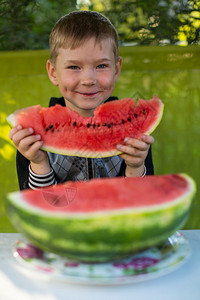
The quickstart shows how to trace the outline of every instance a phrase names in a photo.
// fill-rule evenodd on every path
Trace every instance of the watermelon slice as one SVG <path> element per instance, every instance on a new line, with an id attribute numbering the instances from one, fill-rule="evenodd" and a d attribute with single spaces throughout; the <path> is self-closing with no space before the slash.
<path id="1" fill-rule="evenodd" d="M 170 174 L 166 175 L 125 178 L 121 177 L 111 178 L 94 179 L 87 182 L 69 182 L 40 190 L 27 190 L 8 194 L 6 203 L 7 211 L 11 221 L 18 231 L 24 234 L 30 241 L 41 249 L 74 259 L 78 261 L 95 262 L 103 262 L 118 259 L 130 255 L 134 252 L 156 245 L 165 241 L 168 237 L 185 224 L 192 204 L 192 200 L 196 190 L 195 184 L 192 178 L 185 174 Z"/>
<path id="2" fill-rule="evenodd" d="M 40 134 L 44 143 L 41 149 L 52 152 L 67 155 L 89 157 L 106 157 L 120 154 L 121 152 L 115 148 L 117 144 L 123 144 L 125 137 L 139 138 L 144 134 L 150 134 L 158 125 L 162 117 L 164 105 L 158 97 L 154 96 L 151 100 L 142 100 L 141 98 L 135 106 L 135 99 L 128 98 L 116 101 L 107 102 L 96 109 L 93 117 L 83 117 L 68 108 L 58 105 L 48 108 L 44 108 L 39 105 L 25 108 L 17 111 L 7 117 L 7 121 L 13 126 L 20 124 L 24 128 L 33 127 L 35 134 Z"/>

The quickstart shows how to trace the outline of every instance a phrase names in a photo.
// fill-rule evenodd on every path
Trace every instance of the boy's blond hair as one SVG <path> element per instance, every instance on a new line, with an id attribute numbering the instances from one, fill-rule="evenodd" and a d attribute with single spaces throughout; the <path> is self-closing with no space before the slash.
<path id="1" fill-rule="evenodd" d="M 100 42 L 104 39 L 109 38 L 112 40 L 114 56 L 117 63 L 118 57 L 118 36 L 115 28 L 112 24 L 106 17 L 99 13 L 92 11 L 73 11 L 59 19 L 53 28 L 49 38 L 50 52 L 50 59 L 53 64 L 56 64 L 56 59 L 58 55 L 59 48 L 66 48 L 74 49 L 78 47 L 84 43 L 88 39 L 94 37 L 96 40 L 96 42 Z"/>

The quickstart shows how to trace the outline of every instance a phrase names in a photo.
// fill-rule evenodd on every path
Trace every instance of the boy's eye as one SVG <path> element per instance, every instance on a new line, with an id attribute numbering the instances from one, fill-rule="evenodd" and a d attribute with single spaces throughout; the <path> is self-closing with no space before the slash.
<path id="1" fill-rule="evenodd" d="M 66 68 L 73 70 L 78 70 L 79 68 L 80 67 L 73 65 L 75 66 L 71 65 L 73 66 L 69 66 Z"/>
<path id="2" fill-rule="evenodd" d="M 109 66 L 106 64 L 101 64 L 97 66 L 97 68 L 102 69 L 106 68 L 107 67 Z"/>

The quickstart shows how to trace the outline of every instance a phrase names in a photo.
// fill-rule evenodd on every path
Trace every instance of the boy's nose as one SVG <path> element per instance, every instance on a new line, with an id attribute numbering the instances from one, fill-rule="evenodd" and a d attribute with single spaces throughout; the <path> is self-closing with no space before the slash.
<path id="1" fill-rule="evenodd" d="M 96 76 L 94 71 L 90 70 L 83 72 L 81 80 L 81 84 L 84 85 L 90 86 L 96 84 Z"/>

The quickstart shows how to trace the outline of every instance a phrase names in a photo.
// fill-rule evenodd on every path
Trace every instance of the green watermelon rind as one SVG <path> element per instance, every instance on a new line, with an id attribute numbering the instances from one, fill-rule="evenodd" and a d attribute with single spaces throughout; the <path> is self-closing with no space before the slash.
<path id="1" fill-rule="evenodd" d="M 95 261 L 102 262 L 116 259 L 165 241 L 168 237 L 185 224 L 191 208 L 192 202 L 196 189 L 194 181 L 187 174 L 182 174 L 188 183 L 188 190 L 184 195 L 169 203 L 146 208 L 123 210 L 112 212 L 106 212 L 82 214 L 76 214 L 72 217 L 68 214 L 57 213 L 54 216 L 49 212 L 42 215 L 35 209 L 30 212 L 30 208 L 23 206 L 20 202 L 20 193 L 12 193 L 8 194 L 6 203 L 9 216 L 14 225 L 25 236 L 36 245 L 45 250 L 78 260 L 85 261 Z"/>
<path id="2" fill-rule="evenodd" d="M 10 126 L 11 128 L 16 126 L 17 125 L 18 125 L 14 114 L 10 114 L 6 119 L 6 120 Z"/>
<path id="3" fill-rule="evenodd" d="M 146 135 L 149 135 L 156 129 L 160 122 L 163 116 L 164 110 L 164 105 L 161 101 L 160 99 L 161 104 L 160 102 L 160 111 L 157 118 L 156 122 L 153 123 L 151 127 L 150 127 L 148 131 L 145 132 Z"/>
<path id="4" fill-rule="evenodd" d="M 93 150 L 92 152 L 82 151 L 81 152 L 77 151 L 78 152 L 71 150 L 73 151 L 60 148 L 59 149 L 59 154 L 63 155 L 74 156 L 89 158 L 104 158 L 112 156 L 116 156 L 121 154 L 123 153 L 117 150 L 101 151 L 102 152 L 98 151 L 97 152 Z M 57 149 L 54 147 L 52 147 L 44 145 L 44 146 L 41 147 L 41 149 L 48 152 L 56 153 Z"/>

